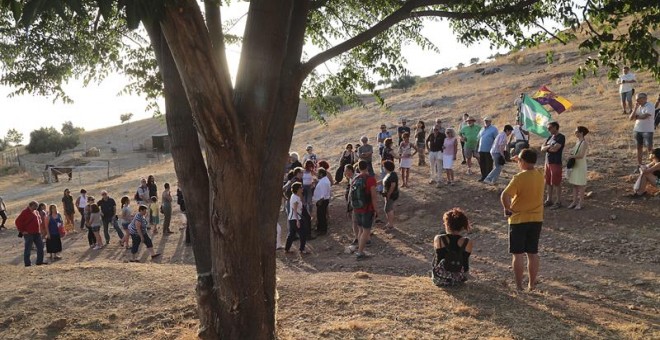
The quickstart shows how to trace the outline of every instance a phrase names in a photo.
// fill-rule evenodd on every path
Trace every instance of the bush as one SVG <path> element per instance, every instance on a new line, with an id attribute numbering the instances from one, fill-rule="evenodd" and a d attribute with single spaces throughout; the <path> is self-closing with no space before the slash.
<path id="1" fill-rule="evenodd" d="M 62 132 L 57 131 L 54 127 L 42 128 L 32 131 L 30 135 L 30 143 L 26 146 L 26 150 L 30 153 L 43 153 L 54 152 L 56 157 L 61 155 L 63 150 L 73 148 L 79 144 L 79 135 L 85 129 L 77 127 L 74 127 L 71 122 L 65 122 L 62 128 Z"/>
<path id="2" fill-rule="evenodd" d="M 392 81 L 391 86 L 392 89 L 402 89 L 405 91 L 410 88 L 415 84 L 417 80 L 415 76 L 405 75 L 401 77 Z"/>

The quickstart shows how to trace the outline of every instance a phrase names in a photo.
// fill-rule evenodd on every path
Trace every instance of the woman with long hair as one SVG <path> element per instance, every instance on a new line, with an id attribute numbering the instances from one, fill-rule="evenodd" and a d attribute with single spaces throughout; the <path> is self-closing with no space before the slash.
<path id="1" fill-rule="evenodd" d="M 577 139 L 577 143 L 567 159 L 574 159 L 574 164 L 570 169 L 570 173 L 568 177 L 568 181 L 573 187 L 573 200 L 567 208 L 570 209 L 581 210 L 587 181 L 587 155 L 589 146 L 584 137 L 590 132 L 585 126 L 578 126 L 574 133 Z"/>
<path id="2" fill-rule="evenodd" d="M 47 218 L 48 228 L 48 233 L 46 239 L 46 248 L 47 252 L 50 256 L 51 261 L 62 259 L 58 254 L 62 252 L 62 248 L 61 237 L 59 229 L 63 224 L 61 216 L 58 212 L 56 205 L 49 205 L 49 213 Z"/>
<path id="3" fill-rule="evenodd" d="M 61 199 L 63 206 L 65 218 L 65 222 L 64 225 L 67 232 L 75 231 L 74 222 L 75 207 L 73 198 L 70 193 L 70 191 L 67 187 L 64 191 L 62 199 Z"/>
<path id="4" fill-rule="evenodd" d="M 426 165 L 424 153 L 425 147 L 426 136 L 425 127 L 425 123 L 421 120 L 417 123 L 414 136 L 416 140 L 417 152 L 419 157 L 418 166 L 424 166 Z"/>
<path id="5" fill-rule="evenodd" d="M 131 222 L 133 218 L 131 211 L 130 204 L 130 198 L 127 196 L 123 196 L 120 201 L 121 207 L 121 212 L 120 219 L 123 232 L 124 236 L 121 245 L 128 249 L 130 249 L 129 241 L 130 237 L 128 227 Z"/>
<path id="6" fill-rule="evenodd" d="M 344 169 L 347 164 L 354 164 L 358 158 L 353 150 L 353 144 L 349 143 L 345 145 L 345 149 L 341 152 L 339 162 L 339 166 L 336 172 L 335 177 L 335 185 L 341 182 L 344 176 Z"/>
<path id="7" fill-rule="evenodd" d="M 161 209 L 164 216 L 163 225 L 163 234 L 165 235 L 174 233 L 170 229 L 171 218 L 172 212 L 172 196 L 170 190 L 170 184 L 165 182 L 164 186 L 164 190 L 162 194 L 162 198 Z"/>

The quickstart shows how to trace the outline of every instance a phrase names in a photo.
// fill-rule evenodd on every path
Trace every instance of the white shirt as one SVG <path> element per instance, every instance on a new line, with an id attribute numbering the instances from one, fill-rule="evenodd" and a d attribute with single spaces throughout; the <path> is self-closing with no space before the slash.
<path id="1" fill-rule="evenodd" d="M 619 89 L 620 93 L 623 93 L 632 91 L 634 83 L 622 83 L 623 80 L 629 81 L 634 80 L 636 80 L 635 75 L 631 72 L 629 72 L 629 73 L 621 75 L 618 80 L 619 85 L 620 83 L 620 87 Z"/>
<path id="2" fill-rule="evenodd" d="M 325 177 L 321 178 L 315 187 L 313 195 L 312 200 L 314 203 L 322 199 L 330 199 L 331 195 L 331 184 L 329 179 L 326 175 Z"/>
<path id="3" fill-rule="evenodd" d="M 87 198 L 88 197 L 80 195 L 79 200 L 78 207 L 81 208 L 85 208 L 87 205 Z"/>
<path id="4" fill-rule="evenodd" d="M 289 211 L 288 220 L 297 220 L 301 219 L 302 215 L 303 204 L 301 198 L 295 194 L 292 194 L 292 195 L 289 201 L 290 207 Z M 298 202 L 297 208 L 294 212 L 294 203 Z"/>
<path id="5" fill-rule="evenodd" d="M 645 104 L 637 109 L 636 114 L 640 115 L 645 114 L 649 114 L 650 116 L 644 119 L 636 119 L 633 132 L 654 132 L 654 120 L 655 108 L 653 104 L 647 101 Z"/>
<path id="6" fill-rule="evenodd" d="M 313 176 L 311 172 L 305 171 L 304 170 L 302 177 L 302 184 L 305 185 L 312 185 L 313 181 Z"/>
<path id="7" fill-rule="evenodd" d="M 492 154 L 501 154 L 503 149 L 506 145 L 507 136 L 505 132 L 501 131 L 496 137 L 490 150 L 491 155 Z"/>
<path id="8" fill-rule="evenodd" d="M 513 127 L 513 132 L 515 140 L 523 140 L 527 141 L 529 137 L 527 135 L 522 132 L 527 132 L 520 126 L 517 125 Z"/>

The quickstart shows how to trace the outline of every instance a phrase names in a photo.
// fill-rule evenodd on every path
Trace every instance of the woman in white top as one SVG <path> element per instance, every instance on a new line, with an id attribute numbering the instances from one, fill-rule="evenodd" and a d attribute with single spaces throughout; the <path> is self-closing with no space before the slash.
<path id="1" fill-rule="evenodd" d="M 285 253 L 291 253 L 290 248 L 297 233 L 300 240 L 300 249 L 301 254 L 308 254 L 309 252 L 305 249 L 306 241 L 308 233 L 306 229 L 307 225 L 304 220 L 304 213 L 305 211 L 302 200 L 303 190 L 303 186 L 299 181 L 291 185 L 292 194 L 289 201 L 290 207 L 287 219 L 288 219 L 289 228 L 285 248 Z"/>
<path id="2" fill-rule="evenodd" d="M 412 164 L 414 155 L 418 152 L 417 148 L 414 144 L 410 142 L 410 133 L 406 132 L 402 136 L 403 140 L 399 146 L 399 155 L 402 181 L 402 187 L 407 187 L 409 178 L 410 171 L 409 171 Z"/>
<path id="3" fill-rule="evenodd" d="M 313 187 L 315 180 L 315 175 L 314 168 L 315 170 L 315 165 L 310 159 L 304 163 L 304 170 L 302 174 L 302 183 L 303 193 L 302 197 L 303 203 L 307 209 L 311 214 L 313 209 L 312 206 Z"/>
<path id="4" fill-rule="evenodd" d="M 454 181 L 453 163 L 456 159 L 457 155 L 457 149 L 458 143 L 455 132 L 454 128 L 447 128 L 446 131 L 446 137 L 444 141 L 442 154 L 443 160 L 443 168 L 446 172 L 447 182 L 448 185 L 452 185 Z"/>
<path id="5" fill-rule="evenodd" d="M 490 152 L 493 159 L 494 168 L 487 176 L 482 183 L 491 184 L 495 184 L 499 178 L 502 168 L 506 161 L 505 158 L 505 152 L 507 145 L 507 141 L 513 130 L 513 127 L 510 125 L 505 125 L 504 131 L 499 133 L 495 139 L 491 148 Z"/>

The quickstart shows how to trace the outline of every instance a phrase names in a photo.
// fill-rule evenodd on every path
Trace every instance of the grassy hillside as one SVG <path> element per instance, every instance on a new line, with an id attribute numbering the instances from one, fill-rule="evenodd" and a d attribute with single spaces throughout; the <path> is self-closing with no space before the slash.
<path id="1" fill-rule="evenodd" d="M 363 135 L 374 137 L 383 122 L 393 129 L 402 116 L 410 121 L 442 119 L 446 126 L 457 126 L 464 111 L 479 117 L 491 116 L 499 128 L 515 119 L 514 101 L 521 92 L 531 93 L 543 84 L 574 102 L 574 107 L 556 118 L 570 148 L 575 143 L 572 132 L 578 124 L 590 127 L 588 198 L 582 211 L 568 210 L 546 211 L 541 242 L 541 271 L 537 292 L 526 293 L 515 291 L 507 249 L 507 226 L 497 199 L 503 186 L 517 170 L 513 164 L 506 165 L 499 186 L 484 185 L 456 163 L 457 185 L 438 188 L 428 185 L 428 168 L 413 166 L 410 183 L 396 203 L 396 227 L 386 230 L 381 222 L 375 226 L 370 260 L 356 261 L 348 248 L 352 239 L 350 221 L 346 218 L 343 186 L 334 186 L 330 210 L 329 235 L 308 242 L 312 254 L 304 257 L 277 252 L 278 301 L 277 310 L 278 336 L 283 339 L 419 339 L 460 338 L 523 339 L 659 339 L 660 279 L 658 270 L 660 235 L 660 196 L 634 201 L 621 196 L 633 186 L 634 153 L 631 138 L 632 124 L 620 112 L 617 86 L 600 74 L 573 87 L 570 77 L 585 55 L 581 55 L 574 44 L 548 46 L 512 53 L 487 64 L 475 65 L 426 78 L 409 91 L 384 90 L 388 111 L 367 100 L 366 107 L 348 110 L 328 119 L 327 126 L 312 122 L 297 122 L 290 150 L 303 151 L 306 144 L 313 144 L 318 154 L 335 165 L 344 143 L 357 141 Z M 22 240 L 17 238 L 10 218 L 8 231 L 0 232 L 0 269 L 2 276 L 0 288 L 0 339 L 83 339 L 194 339 L 197 325 L 194 297 L 195 277 L 191 249 L 184 244 L 182 232 L 166 237 L 156 235 L 153 242 L 163 257 L 151 263 L 143 253 L 141 264 L 127 264 L 128 253 L 113 243 L 101 251 L 89 250 L 84 232 L 65 237 L 64 259 L 46 267 L 22 268 Z M 470 218 L 475 245 L 471 260 L 472 280 L 463 288 L 442 290 L 432 285 L 429 278 L 433 236 L 441 231 L 441 213 L 454 206 L 462 207 Z M 23 174 L 0 177 L 0 189 L 12 218 L 30 199 L 58 203 L 63 188 L 80 189 L 76 182 L 45 185 Z M 92 182 L 85 186 L 93 195 L 106 188 L 116 198 L 133 192 L 139 177 L 154 173 L 159 184 L 176 181 L 171 160 L 123 173 L 109 181 Z M 155 120 L 146 120 L 84 134 L 86 145 L 130 145 L 144 136 L 163 131 L 164 126 Z M 638 73 L 636 89 L 656 96 L 659 88 L 645 73 Z M 476 69 L 500 67 L 501 72 L 483 77 Z M 550 47 L 556 51 L 554 64 L 546 64 L 545 53 Z M 184 217 L 175 207 L 174 226 L 182 226 Z M 126 152 L 127 156 L 143 162 L 143 154 Z M 531 138 L 533 146 L 541 143 L 540 138 Z M 571 188 L 564 188 L 565 203 Z"/>

